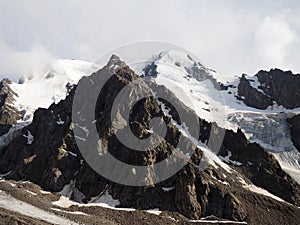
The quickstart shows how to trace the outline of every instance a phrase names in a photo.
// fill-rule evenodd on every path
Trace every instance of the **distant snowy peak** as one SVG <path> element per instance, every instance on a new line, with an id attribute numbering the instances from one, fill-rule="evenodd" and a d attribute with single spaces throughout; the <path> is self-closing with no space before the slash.
<path id="1" fill-rule="evenodd" d="M 164 51 L 153 57 L 153 61 L 144 68 L 143 75 L 148 76 L 156 76 L 155 70 L 159 71 L 160 70 L 164 70 L 172 68 L 179 71 L 184 74 L 189 78 L 193 78 L 199 81 L 202 81 L 208 79 L 215 83 L 225 83 L 232 82 L 233 78 L 218 75 L 215 70 L 210 69 L 203 64 L 196 56 L 193 56 L 187 52 L 183 52 L 179 51 L 170 50 L 168 51 Z"/>
<path id="2" fill-rule="evenodd" d="M 189 78 L 194 78 L 198 80 L 198 81 L 202 81 L 206 79 L 211 76 L 208 69 L 201 64 L 201 63 L 194 60 L 188 53 L 173 51 L 165 51 L 160 53 L 159 52 L 158 56 L 154 56 L 154 60 L 152 63 L 145 67 L 144 71 L 144 75 L 147 76 L 156 76 L 158 72 L 159 73 L 164 71 L 165 70 L 178 70 L 177 74 L 180 73 L 184 75 Z"/>
<path id="3" fill-rule="evenodd" d="M 89 62 L 78 60 L 70 60 L 64 59 L 62 60 L 57 60 L 53 63 L 51 67 L 47 72 L 39 74 L 34 74 L 34 76 L 25 77 L 21 78 L 19 83 L 12 83 L 10 86 L 12 89 L 18 96 L 15 100 L 14 105 L 20 110 L 25 112 L 24 120 L 30 120 L 34 111 L 40 107 L 44 108 L 48 108 L 53 102 L 57 103 L 58 102 L 66 97 L 68 90 L 72 84 L 76 84 L 82 76 L 87 75 L 99 69 L 99 66 Z"/>

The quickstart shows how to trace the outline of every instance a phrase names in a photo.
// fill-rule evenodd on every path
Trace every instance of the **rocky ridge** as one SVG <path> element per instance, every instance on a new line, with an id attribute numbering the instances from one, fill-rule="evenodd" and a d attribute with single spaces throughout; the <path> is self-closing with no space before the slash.
<path id="1" fill-rule="evenodd" d="M 300 210 L 293 205 L 300 205 L 300 187 L 289 175 L 284 172 L 274 158 L 261 145 L 249 143 L 240 129 L 237 133 L 226 130 L 223 144 L 219 155 L 224 158 L 228 157 L 232 162 L 236 161 L 242 164 L 229 163 L 231 168 L 226 167 L 222 164 L 215 166 L 211 165 L 203 171 L 199 169 L 200 163 L 207 160 L 202 150 L 198 148 L 186 137 L 184 141 L 186 147 L 196 149 L 190 160 L 182 170 L 169 179 L 162 182 L 144 187 L 131 187 L 111 182 L 98 174 L 86 163 L 77 147 L 73 130 L 76 125 L 71 121 L 72 115 L 72 102 L 76 89 L 76 85 L 66 98 L 57 104 L 53 104 L 47 109 L 38 109 L 34 114 L 34 119 L 30 125 L 22 129 L 19 135 L 8 145 L 2 148 L 0 152 L 0 173 L 7 173 L 6 179 L 29 180 L 52 192 L 58 192 L 70 183 L 74 184 L 72 198 L 77 201 L 85 203 L 90 201 L 92 197 L 98 196 L 107 191 L 114 199 L 118 199 L 121 207 L 133 207 L 139 209 L 157 208 L 168 211 L 178 212 L 187 218 L 194 219 L 211 215 L 237 221 L 246 221 L 250 224 L 267 224 L 277 218 L 275 224 L 282 224 L 289 220 L 291 224 L 298 224 Z M 131 164 L 142 165 L 152 165 L 167 157 L 176 147 L 178 137 L 181 133 L 171 119 L 181 124 L 175 109 L 179 107 L 183 109 L 187 116 L 197 117 L 200 122 L 200 135 L 199 140 L 204 143 L 208 141 L 211 128 L 211 124 L 198 117 L 164 87 L 160 87 L 167 99 L 174 99 L 177 105 L 174 109 L 168 102 L 162 102 L 170 108 L 170 116 L 165 115 L 158 100 L 148 97 L 137 103 L 131 112 L 132 130 L 135 135 L 142 139 L 149 135 L 149 121 L 154 117 L 162 117 L 167 126 L 168 130 L 165 141 L 155 149 L 140 153 L 133 151 L 120 143 L 112 131 L 112 125 L 110 121 L 110 111 L 112 103 L 120 90 L 131 82 L 140 79 L 129 67 L 114 55 L 106 66 L 89 77 L 84 77 L 80 82 L 90 83 L 84 96 L 88 98 L 89 92 L 93 89 L 98 76 L 109 73 L 112 75 L 100 93 L 96 106 L 95 118 L 84 118 L 92 121 L 96 120 L 96 125 L 102 142 L 106 143 L 107 150 L 118 159 Z M 254 184 L 292 204 L 290 205 L 250 190 L 249 186 Z M 137 98 L 145 89 L 144 85 L 139 83 L 132 90 L 132 99 Z M 269 216 L 262 216 L 267 209 Z M 84 103 L 80 112 L 84 112 Z M 151 88 L 158 88 L 154 83 Z"/>
<path id="2" fill-rule="evenodd" d="M 268 72 L 266 71 L 259 71 L 253 78 L 247 78 L 245 74 L 241 78 L 238 87 L 238 94 L 241 100 L 247 105 L 256 108 L 261 109 L 265 109 L 271 106 L 275 103 L 280 106 L 290 109 L 300 107 L 300 74 L 294 74 L 290 71 L 284 71 L 277 69 L 273 69 Z"/>

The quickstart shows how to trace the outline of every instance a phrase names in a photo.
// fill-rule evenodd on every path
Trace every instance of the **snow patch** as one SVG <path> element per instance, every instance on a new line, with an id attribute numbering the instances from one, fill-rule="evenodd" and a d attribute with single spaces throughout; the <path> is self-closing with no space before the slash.
<path id="1" fill-rule="evenodd" d="M 228 182 L 217 179 L 217 178 L 218 177 L 212 176 L 212 178 L 225 185 L 229 185 L 229 183 Z"/>
<path id="2" fill-rule="evenodd" d="M 175 186 L 171 186 L 173 187 L 162 187 L 162 189 L 164 192 L 168 192 L 174 190 L 175 188 Z"/>
<path id="3" fill-rule="evenodd" d="M 48 195 L 53 193 L 47 191 L 41 190 L 40 189 L 40 193 L 44 195 Z"/>
<path id="4" fill-rule="evenodd" d="M 262 86 L 258 80 L 258 77 L 256 76 L 252 76 L 254 77 L 248 77 L 248 79 L 246 79 L 250 82 L 250 86 L 257 90 L 257 91 L 262 93 L 263 94 L 268 96 L 261 88 L 260 90 L 260 86 Z"/>
<path id="5" fill-rule="evenodd" d="M 72 201 L 68 198 L 64 196 L 61 196 L 59 200 L 57 201 L 52 202 L 52 204 L 58 206 L 62 208 L 68 208 L 73 205 L 76 205 L 77 203 Z"/>
<path id="6" fill-rule="evenodd" d="M 244 188 L 255 193 L 263 195 L 274 199 L 278 201 L 287 203 L 287 202 L 277 196 L 276 196 L 272 194 L 266 190 L 262 188 L 255 186 L 257 185 L 252 184 L 248 184 L 242 177 L 238 177 L 239 182 L 242 184 L 243 188 Z"/>
<path id="7" fill-rule="evenodd" d="M 105 191 L 101 196 L 93 197 L 89 203 L 97 204 L 97 202 L 100 206 L 101 205 L 105 207 L 113 207 L 113 208 L 119 205 L 120 204 L 119 200 L 112 199 L 114 198 L 107 192 L 109 191 Z"/>
<path id="8" fill-rule="evenodd" d="M 8 132 L 0 137 L 0 150 L 4 147 L 8 145 L 12 140 L 20 134 L 21 129 L 30 124 L 26 122 L 22 122 L 18 121 L 18 123 L 10 128 Z"/>
<path id="9" fill-rule="evenodd" d="M 41 220 L 45 221 L 51 224 L 56 224 L 63 225 L 67 224 L 72 225 L 79 225 L 79 224 L 75 222 L 59 216 L 53 213 L 48 212 L 44 210 L 38 208 L 30 204 L 17 199 L 1 191 L 0 194 L 0 207 L 11 211 L 19 213 L 23 215 L 35 218 Z"/>
<path id="10" fill-rule="evenodd" d="M 241 166 L 242 164 L 243 163 L 233 160 L 230 159 L 230 158 L 232 155 L 231 151 L 228 151 L 228 155 L 224 157 L 223 156 L 219 156 L 219 158 L 223 159 L 221 160 L 227 163 L 233 164 L 233 165 L 237 166 Z"/>
<path id="11" fill-rule="evenodd" d="M 33 143 L 34 139 L 34 138 L 30 131 L 28 129 L 27 131 L 27 135 L 24 134 L 23 137 L 27 138 L 27 144 L 31 145 Z"/>
<path id="12" fill-rule="evenodd" d="M 244 185 L 243 187 L 253 192 L 269 197 L 281 202 L 285 202 L 286 203 L 284 200 L 272 194 L 266 190 L 256 186 L 253 184 L 247 184 L 249 185 Z"/>
<path id="13" fill-rule="evenodd" d="M 24 190 L 27 192 L 31 194 L 31 195 L 35 195 L 36 197 L 37 194 L 31 191 L 27 190 Z"/>
<path id="14" fill-rule="evenodd" d="M 201 223 L 208 224 L 206 223 L 219 224 L 249 224 L 246 222 L 239 222 L 235 221 L 219 220 L 208 220 L 203 219 L 199 220 L 189 220 L 189 222 L 196 223 Z"/>
<path id="15" fill-rule="evenodd" d="M 61 118 L 59 114 L 58 117 L 58 121 L 55 122 L 59 125 L 63 125 L 65 122 L 61 120 Z"/>
<path id="16" fill-rule="evenodd" d="M 57 193 L 62 195 L 58 201 L 56 201 L 52 202 L 53 205 L 58 206 L 62 208 L 68 208 L 73 205 L 75 205 L 83 207 L 95 206 L 107 208 L 116 210 L 129 211 L 135 211 L 135 209 L 129 208 L 118 208 L 116 207 L 120 204 L 119 200 L 113 199 L 113 197 L 106 191 L 98 196 L 91 198 L 91 199 L 88 204 L 83 204 L 82 202 L 83 198 L 85 198 L 84 194 L 79 191 L 75 186 L 75 185 L 74 181 L 71 181 L 70 184 L 64 186 L 63 190 L 59 193 Z M 71 196 L 72 198 L 77 201 L 74 201 L 70 200 Z"/>
<path id="17" fill-rule="evenodd" d="M 158 215 L 159 215 L 163 212 L 158 209 L 149 209 L 151 210 L 147 210 L 145 211 L 151 214 Z"/>
<path id="18" fill-rule="evenodd" d="M 89 216 L 89 215 L 80 211 L 68 211 L 55 208 L 51 208 L 52 210 L 65 213 L 76 215 L 82 215 Z"/>

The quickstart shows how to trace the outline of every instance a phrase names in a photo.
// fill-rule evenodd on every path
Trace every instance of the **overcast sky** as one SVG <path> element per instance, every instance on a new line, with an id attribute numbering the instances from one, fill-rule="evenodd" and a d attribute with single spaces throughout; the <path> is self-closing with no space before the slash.
<path id="1" fill-rule="evenodd" d="M 145 1 L 141 0 L 111 1 L 87 0 L 83 1 L 70 0 L 62 1 L 58 0 L 44 1 L 29 0 L 25 1 L 0 0 L 0 76 L 15 79 L 20 76 L 44 67 L 57 58 L 72 58 L 94 61 L 100 56 L 113 48 L 135 41 L 154 40 L 168 42 L 179 45 L 196 54 L 208 67 L 215 69 L 218 73 L 232 76 L 244 73 L 252 75 L 261 69 L 268 69 L 276 67 L 300 73 L 300 4 L 298 0 L 266 0 L 238 1 L 230 0 L 226 1 L 200 0 L 153 0 Z"/>

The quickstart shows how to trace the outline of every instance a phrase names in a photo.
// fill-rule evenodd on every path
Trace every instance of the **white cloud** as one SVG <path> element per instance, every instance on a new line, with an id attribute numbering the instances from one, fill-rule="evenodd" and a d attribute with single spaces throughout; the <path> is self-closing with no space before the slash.
<path id="1" fill-rule="evenodd" d="M 255 34 L 255 44 L 257 55 L 264 64 L 268 67 L 286 67 L 287 58 L 289 53 L 290 48 L 297 44 L 298 38 L 297 34 L 290 26 L 288 22 L 286 17 L 281 15 L 277 15 L 272 17 L 268 16 L 264 19 L 263 23 L 259 25 L 257 30 Z"/>
<path id="2" fill-rule="evenodd" d="M 48 68 L 50 63 L 54 60 L 50 53 L 48 52 L 41 46 L 36 45 L 28 50 L 24 51 L 17 51 L 10 48 L 4 41 L 0 39 L 0 74 L 8 74 L 10 79 L 16 81 L 23 75 L 29 76 L 34 74 L 31 73 L 35 73 L 44 72 Z"/>
<path id="3" fill-rule="evenodd" d="M 177 44 L 195 53 L 210 67 L 222 74 L 231 75 L 239 75 L 244 72 L 250 74 L 256 73 L 258 70 L 273 67 L 291 68 L 296 72 L 300 72 L 299 54 L 300 46 L 296 41 L 300 38 L 300 6 L 298 1 L 286 0 L 261 1 L 255 0 L 250 2 L 229 0 L 225 1 L 184 0 L 164 1 L 159 0 L 145 1 L 140 0 L 120 1 L 100 1 L 96 0 L 82 1 L 38 1 L 30 0 L 23 2 L 10 0 L 0 2 L 0 49 L 6 51 L 0 53 L 0 73 L 9 76 L 33 70 L 35 66 L 45 64 L 45 59 L 60 58 L 76 58 L 93 61 L 106 52 L 123 44 L 134 41 L 151 40 L 165 41 Z M 1 63 L 1 61 L 8 62 L 6 58 L 10 58 L 9 63 Z M 41 63 L 37 63 L 39 59 L 43 59 Z"/>

